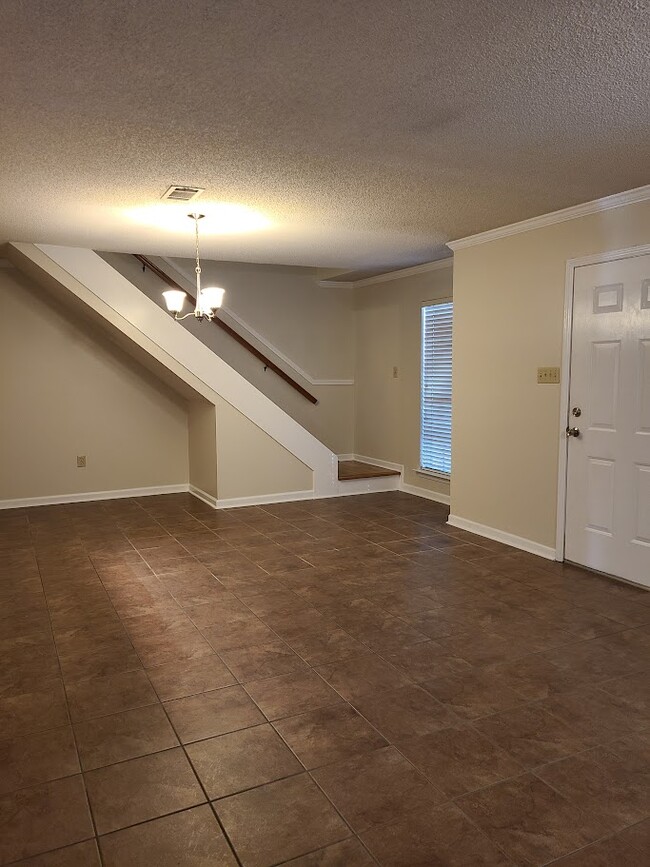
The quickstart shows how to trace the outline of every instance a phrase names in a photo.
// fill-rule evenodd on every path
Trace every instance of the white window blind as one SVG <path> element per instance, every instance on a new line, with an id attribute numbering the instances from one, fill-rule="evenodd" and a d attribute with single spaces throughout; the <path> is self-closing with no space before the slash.
<path id="1" fill-rule="evenodd" d="M 422 357 L 421 380 L 421 443 L 420 456 L 421 468 L 446 474 L 451 473 L 451 396 L 452 374 L 452 334 L 453 302 L 443 302 L 422 307 Z"/>

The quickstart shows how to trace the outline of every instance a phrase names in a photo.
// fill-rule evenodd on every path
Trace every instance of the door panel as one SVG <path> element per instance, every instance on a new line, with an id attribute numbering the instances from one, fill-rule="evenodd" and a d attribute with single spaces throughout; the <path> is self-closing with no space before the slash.
<path id="1" fill-rule="evenodd" d="M 570 561 L 650 586 L 650 256 L 646 255 L 575 269 L 570 396 L 570 407 L 580 408 L 580 415 L 569 415 L 569 426 L 580 428 L 580 436 L 568 440 L 565 556 Z"/>

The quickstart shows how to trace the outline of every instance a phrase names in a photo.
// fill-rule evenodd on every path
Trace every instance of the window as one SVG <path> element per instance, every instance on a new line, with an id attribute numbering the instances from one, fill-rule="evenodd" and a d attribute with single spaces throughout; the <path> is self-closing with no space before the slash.
<path id="1" fill-rule="evenodd" d="M 422 356 L 421 379 L 421 431 L 420 464 L 422 469 L 442 474 L 449 475 L 451 470 L 451 411 L 452 337 L 453 305 L 451 301 L 444 301 L 422 307 Z"/>

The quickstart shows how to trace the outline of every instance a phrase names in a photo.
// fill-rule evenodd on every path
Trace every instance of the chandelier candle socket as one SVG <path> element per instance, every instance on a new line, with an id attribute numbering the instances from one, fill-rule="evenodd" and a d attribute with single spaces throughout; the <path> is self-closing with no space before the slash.
<path id="1" fill-rule="evenodd" d="M 195 310 L 181 316 L 180 314 L 183 308 L 187 293 L 181 290 L 175 289 L 168 290 L 162 293 L 169 312 L 173 314 L 175 320 L 179 321 L 193 315 L 199 321 L 212 320 L 216 314 L 216 310 L 222 306 L 225 290 L 220 287 L 209 287 L 201 288 L 201 269 L 199 251 L 199 220 L 204 218 L 203 214 L 192 213 L 188 215 L 195 222 L 196 292 Z"/>

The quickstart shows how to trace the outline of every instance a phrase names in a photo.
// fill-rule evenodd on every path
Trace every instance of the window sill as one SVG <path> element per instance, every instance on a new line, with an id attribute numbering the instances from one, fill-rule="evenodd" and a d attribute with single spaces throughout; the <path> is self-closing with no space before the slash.
<path id="1" fill-rule="evenodd" d="M 438 471 L 432 470 L 427 469 L 419 467 L 420 468 L 415 468 L 415 472 L 419 475 L 421 475 L 446 481 L 450 482 L 450 473 L 446 473 Z"/>

